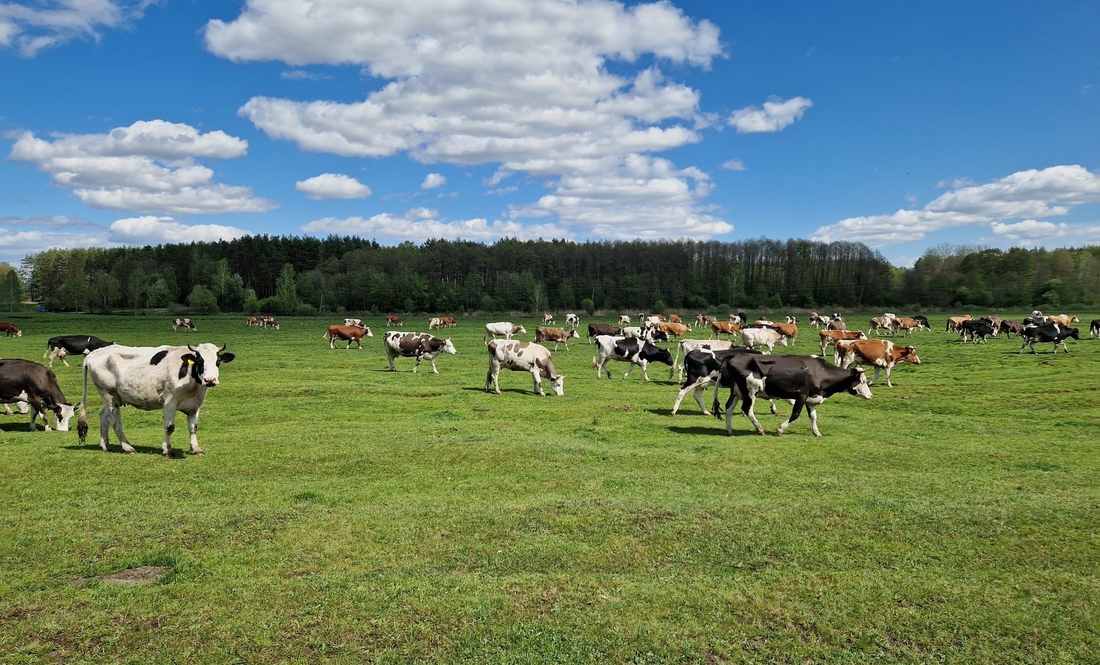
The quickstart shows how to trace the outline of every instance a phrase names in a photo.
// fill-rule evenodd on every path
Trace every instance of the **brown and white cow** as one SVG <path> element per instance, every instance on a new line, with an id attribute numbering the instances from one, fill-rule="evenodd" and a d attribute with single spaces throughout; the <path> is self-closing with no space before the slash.
<path id="1" fill-rule="evenodd" d="M 881 336 L 884 330 L 893 334 L 897 321 L 896 317 L 884 317 L 873 317 L 869 323 L 869 332 L 875 332 Z"/>
<path id="2" fill-rule="evenodd" d="M 711 333 L 708 339 L 712 337 L 715 338 L 720 339 L 722 334 L 726 334 L 728 338 L 732 340 L 733 336 L 741 331 L 741 326 L 735 322 L 729 322 L 715 321 L 710 324 L 711 329 Z"/>
<path id="3" fill-rule="evenodd" d="M 557 352 L 559 343 L 564 344 L 568 352 L 569 349 L 568 344 L 568 340 L 572 338 L 580 338 L 579 333 L 574 329 L 546 327 L 538 326 L 535 330 L 535 342 L 540 343 L 544 341 L 553 341 L 555 345 L 553 350 Z"/>
<path id="4" fill-rule="evenodd" d="M 356 326 L 330 325 L 323 337 L 329 341 L 331 349 L 336 349 L 335 344 L 337 340 L 347 340 L 347 345 L 345 349 L 350 349 L 350 344 L 354 342 L 358 345 L 359 350 L 362 350 L 361 341 L 362 337 L 374 337 L 369 328 Z"/>
<path id="5" fill-rule="evenodd" d="M 447 316 L 440 317 L 443 328 L 457 327 L 457 323 L 455 317 L 448 315 Z"/>
<path id="6" fill-rule="evenodd" d="M 178 328 L 182 327 L 189 330 L 193 332 L 197 332 L 197 328 L 189 318 L 175 318 L 172 326 L 174 333 Z"/>
<path id="7" fill-rule="evenodd" d="M 386 317 L 386 326 L 389 327 L 392 325 L 396 327 L 403 327 L 403 320 L 398 316 L 390 315 Z"/>
<path id="8" fill-rule="evenodd" d="M 717 320 L 715 316 L 711 315 L 697 314 L 696 319 L 695 325 L 702 328 Z"/>
<path id="9" fill-rule="evenodd" d="M 438 317 L 430 317 L 428 324 L 428 330 L 443 329 L 443 323 L 442 318 Z"/>
<path id="10" fill-rule="evenodd" d="M 819 338 L 821 353 L 824 356 L 829 346 L 835 346 L 836 342 L 840 340 L 849 340 L 858 339 L 863 340 L 867 339 L 866 335 L 861 331 L 849 331 L 843 330 L 839 331 L 827 330 L 819 330 Z"/>
<path id="11" fill-rule="evenodd" d="M 912 336 L 913 330 L 922 327 L 921 322 L 914 318 L 908 317 L 901 317 L 896 320 L 895 330 L 904 330 L 908 336 Z"/>
<path id="12" fill-rule="evenodd" d="M 1080 320 L 1077 316 L 1062 314 L 1058 315 L 1054 315 L 1047 317 L 1047 321 L 1056 323 L 1064 327 L 1067 327 L 1074 323 L 1078 323 Z"/>
<path id="13" fill-rule="evenodd" d="M 429 361 L 435 374 L 439 374 L 434 361 L 437 355 L 441 353 L 456 354 L 456 350 L 450 339 L 439 339 L 428 333 L 391 331 L 384 333 L 383 342 L 388 358 L 390 371 L 397 371 L 393 360 L 397 357 L 417 357 L 412 373 L 416 373 L 420 363 L 425 359 Z"/>
<path id="14" fill-rule="evenodd" d="M 875 367 L 875 374 L 869 383 L 873 384 L 877 379 L 881 370 L 885 370 L 887 386 L 892 387 L 890 375 L 893 368 L 898 362 L 910 362 L 916 365 L 920 365 L 920 360 L 913 346 L 900 347 L 887 340 L 870 339 L 845 341 L 837 343 L 835 360 L 839 366 L 846 369 L 855 363 L 866 363 Z"/>
<path id="15" fill-rule="evenodd" d="M 260 325 L 256 317 L 250 316 L 246 318 L 246 326 L 250 327 L 254 327 Z"/>
<path id="16" fill-rule="evenodd" d="M 948 317 L 945 332 L 958 332 L 963 321 L 973 320 L 973 318 L 969 313 L 961 316 Z"/>
<path id="17" fill-rule="evenodd" d="M 682 320 L 680 316 L 675 314 L 671 314 L 669 317 L 669 322 L 672 323 L 682 323 Z"/>
<path id="18" fill-rule="evenodd" d="M 798 328 L 796 323 L 776 323 L 769 326 L 782 335 L 788 340 L 790 345 L 793 346 L 796 340 L 798 333 Z"/>
<path id="19" fill-rule="evenodd" d="M 22 337 L 22 331 L 13 323 L 5 321 L 0 321 L 0 332 L 4 332 L 6 336 Z"/>
<path id="20" fill-rule="evenodd" d="M 515 325 L 510 322 L 494 322 L 485 325 L 484 343 L 488 345 L 491 340 L 496 339 L 497 336 L 503 336 L 509 341 L 513 335 L 521 333 L 526 334 L 527 332 L 522 325 Z"/>
<path id="21" fill-rule="evenodd" d="M 278 322 L 274 317 L 270 316 L 262 316 L 260 323 L 261 327 L 265 329 L 269 327 L 277 330 L 281 328 Z"/>
<path id="22" fill-rule="evenodd" d="M 555 320 L 553 315 L 549 313 L 542 313 L 542 323 L 550 325 L 554 324 Z"/>
<path id="23" fill-rule="evenodd" d="M 691 326 L 687 324 L 672 322 L 658 324 L 658 329 L 662 332 L 666 333 L 670 338 L 674 337 L 679 338 L 685 334 L 692 331 Z"/>
<path id="24" fill-rule="evenodd" d="M 493 340 L 488 344 L 489 366 L 485 383 L 485 391 L 501 394 L 499 387 L 499 374 L 501 369 L 530 372 L 533 378 L 534 392 L 540 396 L 546 396 L 541 383 L 544 377 L 548 379 L 555 394 L 562 397 L 564 393 L 564 375 L 557 374 L 549 350 L 539 344 L 513 340 Z"/>
<path id="25" fill-rule="evenodd" d="M 810 318 L 810 325 L 815 328 L 827 327 L 830 321 L 828 316 L 819 315 L 816 311 L 811 313 Z"/>

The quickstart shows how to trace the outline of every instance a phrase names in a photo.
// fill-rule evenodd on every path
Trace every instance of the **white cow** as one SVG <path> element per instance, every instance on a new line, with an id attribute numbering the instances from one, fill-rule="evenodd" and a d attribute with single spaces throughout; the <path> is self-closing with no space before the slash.
<path id="1" fill-rule="evenodd" d="M 621 336 L 625 338 L 630 338 L 648 340 L 652 341 L 651 329 L 647 327 L 630 326 L 626 327 L 623 327 L 621 331 Z"/>
<path id="2" fill-rule="evenodd" d="M 172 325 L 174 333 L 180 327 L 182 327 L 193 332 L 197 332 L 197 329 L 194 323 L 188 318 L 175 318 Z"/>
<path id="3" fill-rule="evenodd" d="M 197 441 L 197 420 L 208 389 L 219 384 L 219 368 L 221 364 L 231 362 L 236 356 L 207 342 L 197 347 L 187 346 L 136 347 L 112 346 L 101 348 L 88 355 L 84 364 L 84 379 L 78 431 L 81 442 L 85 440 L 88 429 L 86 414 L 88 380 L 89 374 L 103 402 L 100 418 L 100 446 L 103 451 L 108 451 L 108 434 L 112 425 L 123 450 L 128 453 L 136 452 L 123 433 L 120 408 L 126 405 L 142 410 L 162 410 L 165 435 L 161 451 L 166 457 L 171 455 L 171 436 L 175 428 L 176 411 L 181 411 L 187 416 L 191 453 L 199 455 L 204 454 Z"/>
<path id="4" fill-rule="evenodd" d="M 357 318 L 344 318 L 344 326 L 353 326 L 362 328 L 366 327 L 362 320 Z"/>
<path id="5" fill-rule="evenodd" d="M 521 333 L 526 334 L 525 328 L 521 325 L 515 325 L 510 322 L 496 322 L 486 324 L 485 328 L 484 343 L 487 344 L 498 336 L 503 336 L 509 341 L 513 335 Z"/>
<path id="6" fill-rule="evenodd" d="M 580 325 L 580 319 L 578 315 L 574 313 L 568 313 L 566 317 L 567 324 L 574 328 L 574 329 Z"/>
<path id="7" fill-rule="evenodd" d="M 552 361 L 550 351 L 541 345 L 517 340 L 494 340 L 488 345 L 489 365 L 485 385 L 486 392 L 490 392 L 490 385 L 496 394 L 501 394 L 498 379 L 501 368 L 517 371 L 527 371 L 532 374 L 535 394 L 546 396 L 541 383 L 544 376 L 548 379 L 555 394 L 562 397 L 564 393 L 564 375 L 558 375 Z"/>
<path id="8" fill-rule="evenodd" d="M 630 316 L 625 314 L 619 316 L 619 322 L 618 322 L 620 326 L 629 326 L 631 322 Z"/>
<path id="9" fill-rule="evenodd" d="M 762 346 L 767 348 L 766 353 L 770 353 L 776 344 L 788 345 L 787 338 L 773 329 L 769 328 L 758 328 L 751 327 L 742 329 L 742 345 L 749 348 L 754 348 Z"/>

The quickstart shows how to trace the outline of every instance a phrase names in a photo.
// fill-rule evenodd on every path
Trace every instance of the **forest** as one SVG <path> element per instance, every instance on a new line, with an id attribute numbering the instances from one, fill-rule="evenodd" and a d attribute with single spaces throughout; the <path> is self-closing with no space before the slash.
<path id="1" fill-rule="evenodd" d="M 893 267 L 880 253 L 860 243 L 760 239 L 737 241 L 584 241 L 503 239 L 493 244 L 442 240 L 386 246 L 358 237 L 255 236 L 227 241 L 138 247 L 54 249 L 26 256 L 17 271 L 0 264 L 0 308 L 9 309 L 22 301 L 33 301 L 52 311 L 144 311 L 155 307 L 200 313 L 235 312 L 307 315 L 322 312 L 444 312 L 646 310 L 724 311 L 729 309 L 962 307 L 1017 308 L 1094 305 L 1100 297 L 1100 246 L 1053 250 L 1014 248 L 1007 250 L 947 245 L 931 248 L 910 268 Z"/>

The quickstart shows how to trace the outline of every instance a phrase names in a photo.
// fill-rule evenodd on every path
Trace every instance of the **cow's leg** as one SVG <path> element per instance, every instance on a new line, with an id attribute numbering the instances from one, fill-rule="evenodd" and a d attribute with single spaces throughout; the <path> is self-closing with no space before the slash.
<path id="1" fill-rule="evenodd" d="M 120 407 L 112 401 L 109 407 L 109 413 L 107 421 L 113 429 L 124 452 L 134 454 L 136 451 L 129 443 L 124 433 L 122 423 Z M 106 435 L 103 433 L 103 443 L 101 443 L 101 448 L 106 451 Z M 101 434 L 103 429 L 103 420 L 101 417 Z"/>
<path id="2" fill-rule="evenodd" d="M 420 363 L 422 359 L 422 355 L 418 353 L 416 356 L 416 361 L 414 365 L 413 373 L 417 373 L 418 368 Z"/>
<path id="3" fill-rule="evenodd" d="M 869 384 L 873 384 L 877 382 L 879 374 L 881 369 L 879 365 L 874 365 L 875 369 L 875 372 L 873 377 Z"/>
<path id="4" fill-rule="evenodd" d="M 190 450 L 192 454 L 199 455 L 204 455 L 204 451 L 199 446 L 197 439 L 197 423 L 199 414 L 199 410 L 198 409 L 193 413 L 187 414 L 188 429 L 190 434 Z"/>
<path id="5" fill-rule="evenodd" d="M 103 452 L 108 452 L 109 432 L 111 427 L 111 408 L 109 404 L 105 403 L 100 412 L 100 447 Z"/>
<path id="6" fill-rule="evenodd" d="M 806 408 L 808 416 L 811 422 L 812 431 L 814 436 L 818 437 L 822 436 L 818 427 L 816 405 L 807 403 Z"/>
<path id="7" fill-rule="evenodd" d="M 755 403 L 757 394 L 763 394 L 766 381 L 763 377 L 757 378 L 749 374 L 746 378 L 747 393 L 743 398 L 742 412 L 748 417 L 756 429 L 757 433 L 763 437 L 765 434 L 764 429 L 756 417 L 754 411 Z"/>
<path id="8" fill-rule="evenodd" d="M 643 372 L 644 381 L 648 382 L 650 381 L 648 377 L 647 370 L 648 362 L 643 360 L 640 366 Z"/>
<path id="9" fill-rule="evenodd" d="M 436 367 L 435 362 L 435 355 L 428 357 L 434 374 L 438 375 L 439 373 Z"/>
<path id="10" fill-rule="evenodd" d="M 777 431 L 777 436 L 781 436 L 792 422 L 798 418 L 805 403 L 803 399 L 799 398 L 794 403 L 791 414 L 787 420 L 782 424 L 780 426 Z"/>
<path id="11" fill-rule="evenodd" d="M 30 431 L 37 431 L 36 420 L 39 413 L 42 414 L 45 430 L 47 432 L 51 430 L 45 405 L 39 396 L 32 394 L 28 396 L 27 402 L 30 408 Z"/>
<path id="12" fill-rule="evenodd" d="M 730 387 L 730 395 L 726 402 L 724 410 L 726 431 L 727 436 L 732 436 L 732 413 L 738 401 L 739 397 L 736 385 Z M 721 385 L 716 381 L 715 394 L 715 406 L 717 406 L 717 396 Z"/>
<path id="13" fill-rule="evenodd" d="M 162 445 L 162 454 L 166 457 L 171 457 L 171 437 L 175 427 L 174 423 L 176 415 L 176 404 L 174 400 L 170 400 L 163 408 L 162 414 L 163 418 L 165 436 Z"/>
<path id="14" fill-rule="evenodd" d="M 886 380 L 887 382 L 887 386 L 893 388 L 890 375 L 891 373 L 891 366 L 887 365 L 884 369 Z M 877 368 L 876 369 L 876 379 L 877 377 Z"/>
<path id="15" fill-rule="evenodd" d="M 389 371 L 396 372 L 396 369 L 394 361 L 395 356 L 393 355 L 388 346 L 387 347 L 387 355 L 389 363 Z"/>
<path id="16" fill-rule="evenodd" d="M 624 373 L 623 378 L 624 380 L 628 378 L 629 375 L 635 366 L 635 363 L 631 362 L 629 362 L 627 371 Z"/>
<path id="17" fill-rule="evenodd" d="M 533 377 L 534 392 L 540 396 L 546 397 L 542 385 L 540 371 L 537 365 L 532 367 L 531 373 Z"/>

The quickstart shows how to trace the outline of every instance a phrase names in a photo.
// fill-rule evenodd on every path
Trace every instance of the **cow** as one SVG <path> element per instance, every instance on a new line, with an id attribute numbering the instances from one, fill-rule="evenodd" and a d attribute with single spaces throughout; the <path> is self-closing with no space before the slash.
<path id="1" fill-rule="evenodd" d="M 922 327 L 922 325 L 916 318 L 910 317 L 901 317 L 896 319 L 895 328 L 895 332 L 898 330 L 904 330 L 908 336 L 912 336 L 913 330 Z"/>
<path id="2" fill-rule="evenodd" d="M 785 319 L 785 323 L 789 324 L 796 325 L 798 324 L 798 320 L 797 317 L 793 316 L 786 316 Z"/>
<path id="3" fill-rule="evenodd" d="M 1068 348 L 1065 343 L 1066 339 L 1071 338 L 1079 340 L 1079 331 L 1075 328 L 1068 328 L 1052 323 L 1048 323 L 1037 326 L 1025 326 L 1023 334 L 1024 341 L 1019 353 L 1023 352 L 1024 348 L 1031 348 L 1032 353 L 1037 353 L 1034 347 L 1034 343 L 1052 343 L 1055 355 L 1059 344 L 1068 355 Z"/>
<path id="4" fill-rule="evenodd" d="M 776 323 L 770 326 L 770 327 L 788 340 L 791 346 L 794 346 L 798 333 L 798 328 L 796 323 L 786 322 L 788 323 Z M 790 319 L 795 317 L 786 317 Z"/>
<path id="5" fill-rule="evenodd" d="M 550 325 L 554 324 L 555 320 L 553 315 L 549 313 L 542 313 L 542 323 Z"/>
<path id="6" fill-rule="evenodd" d="M 4 332 L 6 336 L 22 337 L 22 331 L 13 323 L 5 321 L 0 321 L 0 332 Z"/>
<path id="7" fill-rule="evenodd" d="M 749 418 L 759 435 L 764 435 L 764 430 L 754 414 L 754 405 L 758 396 L 774 399 L 794 400 L 791 415 L 778 429 L 777 435 L 782 435 L 792 422 L 797 419 L 804 406 L 808 413 L 814 436 L 821 436 L 817 423 L 816 407 L 834 394 L 845 392 L 868 399 L 872 398 L 863 368 L 846 369 L 831 366 L 818 356 L 774 356 L 736 355 L 723 361 L 717 381 L 717 386 L 730 386 L 730 395 L 725 405 L 726 434 L 732 436 L 732 410 L 739 398 L 743 400 L 742 410 Z M 716 386 L 713 409 L 718 416 L 718 390 Z"/>
<path id="8" fill-rule="evenodd" d="M 1077 323 L 1081 320 L 1076 316 L 1061 314 L 1059 315 L 1054 315 L 1047 317 L 1047 321 L 1056 323 L 1063 327 L 1069 327 L 1072 323 Z"/>
<path id="9" fill-rule="evenodd" d="M 695 324 L 698 327 L 704 327 L 717 320 L 717 318 L 711 315 L 697 314 Z"/>
<path id="10" fill-rule="evenodd" d="M 553 341 L 555 345 L 553 351 L 557 352 L 559 343 L 564 344 L 568 352 L 569 349 L 568 344 L 568 340 L 572 338 L 580 338 L 579 334 L 575 329 L 555 328 L 538 326 L 535 330 L 535 342 L 538 343 L 545 341 Z"/>
<path id="11" fill-rule="evenodd" d="M 741 347 L 732 347 L 720 350 L 703 348 L 690 351 L 684 357 L 683 367 L 687 377 L 682 382 L 683 387 L 678 394 L 670 415 L 675 417 L 682 401 L 688 392 L 693 392 L 695 400 L 699 405 L 703 416 L 708 416 L 712 414 L 706 407 L 702 398 L 704 390 L 714 383 L 718 379 L 721 363 L 727 358 L 739 354 L 761 354 L 758 350 Z M 772 409 L 773 415 L 776 411 L 773 403 Z"/>
<path id="12" fill-rule="evenodd" d="M 574 313 L 567 313 L 566 318 L 567 324 L 575 329 L 580 325 L 580 319 L 578 315 Z"/>
<path id="13" fill-rule="evenodd" d="M 932 330 L 929 322 L 927 317 L 920 315 L 916 315 L 911 317 L 919 323 L 921 328 L 930 331 Z"/>
<path id="14" fill-rule="evenodd" d="M 869 332 L 877 332 L 881 337 L 883 329 L 892 333 L 893 334 L 897 322 L 896 318 L 883 316 L 870 319 L 869 326 Z"/>
<path id="15" fill-rule="evenodd" d="M 441 353 L 455 355 L 457 351 L 450 339 L 439 339 L 428 333 L 391 331 L 384 334 L 383 343 L 387 353 L 390 371 L 397 371 L 394 362 L 395 357 L 417 357 L 412 373 L 416 373 L 420 363 L 425 359 L 429 361 L 435 374 L 439 374 L 435 364 L 435 357 Z"/>
<path id="16" fill-rule="evenodd" d="M 884 370 L 888 387 L 893 387 L 891 381 L 891 371 L 898 362 L 910 362 L 916 365 L 920 365 L 920 360 L 913 346 L 900 347 L 887 340 L 869 339 L 871 340 L 854 340 L 838 343 L 837 350 L 836 364 L 843 369 L 847 369 L 853 364 L 861 361 L 873 365 L 875 369 L 874 377 L 867 383 L 872 384 L 877 381 L 880 371 Z"/>
<path id="17" fill-rule="evenodd" d="M 235 355 L 209 342 L 196 346 L 125 347 L 116 345 L 102 348 L 89 354 L 84 362 L 83 389 L 77 430 L 81 443 L 85 441 L 88 430 L 86 408 L 89 376 L 104 403 L 100 413 L 100 449 L 108 452 L 108 434 L 112 426 L 124 452 L 135 453 L 122 430 L 121 407 L 132 406 L 140 410 L 162 410 L 165 435 L 162 446 L 163 456 L 171 456 L 171 437 L 175 427 L 176 411 L 182 412 L 187 416 L 191 454 L 204 455 L 197 441 L 197 421 L 209 388 L 219 385 L 220 365 L 234 361 Z"/>
<path id="18" fill-rule="evenodd" d="M 182 327 L 196 333 L 197 329 L 193 322 L 188 318 L 176 318 L 173 322 L 172 326 L 174 333 L 178 328 Z"/>
<path id="19" fill-rule="evenodd" d="M 1100 319 L 1093 319 L 1090 324 L 1090 337 L 1100 337 Z"/>
<path id="20" fill-rule="evenodd" d="M 484 342 L 487 346 L 492 339 L 496 339 L 498 335 L 503 336 L 509 341 L 513 335 L 524 333 L 528 333 L 522 325 L 515 325 L 510 322 L 496 322 L 494 323 L 489 323 L 485 325 Z"/>
<path id="21" fill-rule="evenodd" d="M 660 323 L 658 326 L 658 330 L 666 334 L 670 339 L 674 337 L 677 338 L 683 337 L 684 334 L 692 331 L 691 326 L 681 323 L 669 322 L 667 323 Z"/>
<path id="22" fill-rule="evenodd" d="M 739 323 L 733 322 L 714 321 L 710 324 L 711 332 L 707 339 L 712 338 L 720 339 L 722 334 L 726 334 L 728 339 L 732 339 L 734 334 L 741 332 L 741 327 Z"/>
<path id="23" fill-rule="evenodd" d="M 1007 338 L 1014 334 L 1017 336 L 1022 336 L 1024 326 L 1021 322 L 1008 320 L 1002 320 L 999 327 L 1001 332 L 1005 334 Z"/>
<path id="24" fill-rule="evenodd" d="M 748 348 L 754 348 L 759 346 L 763 346 L 767 348 L 766 353 L 770 354 L 776 344 L 789 345 L 786 337 L 772 328 L 762 327 L 749 327 L 741 329 L 741 344 Z"/>
<path id="25" fill-rule="evenodd" d="M 344 326 L 352 326 L 356 327 L 365 328 L 366 327 L 362 320 L 357 318 L 344 318 Z"/>
<path id="26" fill-rule="evenodd" d="M 270 327 L 277 330 L 281 328 L 278 322 L 274 317 L 270 316 L 262 316 L 260 324 L 262 328 L 266 329 L 266 328 Z"/>
<path id="27" fill-rule="evenodd" d="M 641 339 L 652 341 L 652 329 L 646 327 L 629 326 L 621 328 L 621 336 L 626 338 Z"/>
<path id="28" fill-rule="evenodd" d="M 602 374 L 609 359 L 632 363 L 622 378 L 626 379 L 635 366 L 641 367 L 645 381 L 649 381 L 647 370 L 648 363 L 659 362 L 672 366 L 672 357 L 669 352 L 645 340 L 630 339 L 601 335 L 595 338 L 597 349 L 597 356 L 593 357 L 593 362 L 597 369 L 597 377 L 602 379 Z M 610 380 L 612 375 L 608 370 L 607 375 Z"/>
<path id="29" fill-rule="evenodd" d="M 392 325 L 396 327 L 403 327 L 403 321 L 399 316 L 391 315 L 386 316 L 386 326 L 389 327 Z"/>
<path id="30" fill-rule="evenodd" d="M 361 340 L 364 336 L 370 338 L 374 336 L 368 327 L 334 325 L 330 325 L 322 337 L 330 342 L 330 349 L 336 349 L 335 344 L 337 340 L 347 340 L 346 350 L 350 349 L 350 344 L 354 342 L 357 344 L 359 350 L 362 350 Z"/>
<path id="31" fill-rule="evenodd" d="M 815 328 L 827 327 L 830 321 L 829 317 L 820 315 L 816 312 L 811 312 L 810 319 L 810 325 Z"/>
<path id="32" fill-rule="evenodd" d="M 675 314 L 671 314 L 670 313 L 668 322 L 673 323 L 683 323 L 681 317 Z"/>
<path id="33" fill-rule="evenodd" d="M 622 336 L 622 328 L 610 324 L 594 323 L 590 323 L 588 326 L 588 333 L 587 337 L 590 344 L 591 344 L 594 337 L 601 335 Z"/>
<path id="34" fill-rule="evenodd" d="M 259 325 L 259 323 L 256 317 L 250 316 L 245 319 L 246 327 L 255 327 Z"/>
<path id="35" fill-rule="evenodd" d="M 970 338 L 976 345 L 979 341 L 983 344 L 987 342 L 987 337 L 991 335 L 996 336 L 998 329 L 985 321 L 977 320 L 968 320 L 960 323 L 959 330 L 964 344 Z"/>
<path id="36" fill-rule="evenodd" d="M 503 368 L 515 371 L 529 371 L 533 377 L 534 391 L 538 396 L 546 396 L 541 383 L 543 377 L 548 379 L 556 396 L 564 396 L 564 375 L 557 374 L 549 350 L 539 344 L 513 340 L 492 340 L 488 346 L 489 366 L 485 383 L 485 391 L 490 393 L 490 386 L 495 394 L 501 394 L 498 381 L 500 370 Z"/>
<path id="37" fill-rule="evenodd" d="M 428 330 L 441 329 L 444 327 L 442 318 L 438 317 L 433 317 L 429 319 L 428 326 Z"/>
<path id="38" fill-rule="evenodd" d="M 66 355 L 86 355 L 100 348 L 115 344 L 115 341 L 107 342 L 91 335 L 70 335 L 50 338 L 47 343 L 47 350 L 43 358 L 49 357 L 49 365 L 51 369 L 55 359 L 60 358 L 65 365 L 69 366 L 65 359 Z"/>
<path id="39" fill-rule="evenodd" d="M 456 319 L 452 316 L 448 315 L 448 316 L 439 317 L 443 328 L 457 327 Z"/>
<path id="40" fill-rule="evenodd" d="M 682 339 L 677 346 L 677 350 L 669 374 L 670 380 L 675 373 L 679 372 L 677 381 L 682 383 L 684 369 L 679 363 L 680 356 L 685 356 L 692 351 L 699 350 L 707 350 L 714 351 L 730 349 L 734 342 L 726 340 L 714 340 Z"/>
<path id="41" fill-rule="evenodd" d="M 35 419 L 41 414 L 47 432 L 51 430 L 47 413 L 53 412 L 56 429 L 60 431 L 67 431 L 76 407 L 68 402 L 57 383 L 56 375 L 44 365 L 32 361 L 20 359 L 0 359 L 0 404 L 19 403 L 20 413 L 26 413 L 25 406 L 29 406 L 31 418 L 30 423 L 30 431 L 37 431 Z"/>
<path id="42" fill-rule="evenodd" d="M 623 314 L 625 315 L 620 315 L 618 322 L 619 326 L 629 326 L 631 322 L 631 316 Z"/>
<path id="43" fill-rule="evenodd" d="M 861 331 L 842 331 L 820 330 L 819 335 L 820 349 L 823 356 L 826 354 L 826 349 L 830 346 L 834 346 L 838 340 L 867 339 L 866 335 Z"/>
<path id="44" fill-rule="evenodd" d="M 974 318 L 969 314 L 959 316 L 949 317 L 946 325 L 945 332 L 958 332 L 961 325 L 964 321 L 971 320 Z"/>
<path id="45" fill-rule="evenodd" d="M 847 329 L 846 323 L 843 318 L 835 315 L 829 319 L 830 320 L 827 326 L 826 325 L 827 330 L 838 331 L 846 331 Z"/>
<path id="46" fill-rule="evenodd" d="M 980 321 L 989 324 L 994 330 L 998 332 L 1000 331 L 1000 325 L 1003 320 L 1002 318 L 994 316 L 984 316 L 977 319 Z M 995 337 L 996 333 L 995 331 L 994 336 Z"/>

